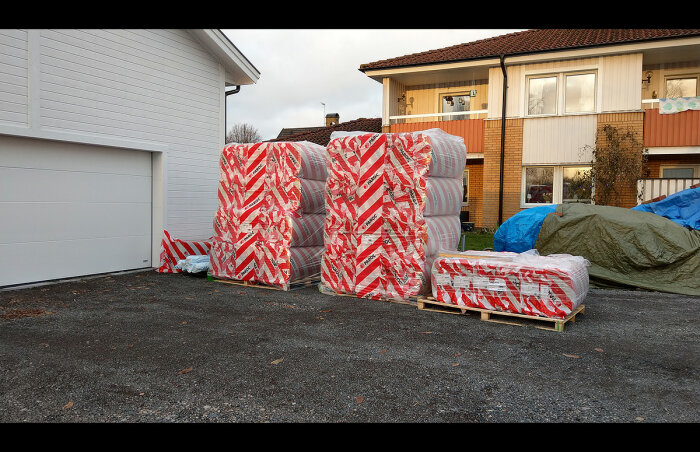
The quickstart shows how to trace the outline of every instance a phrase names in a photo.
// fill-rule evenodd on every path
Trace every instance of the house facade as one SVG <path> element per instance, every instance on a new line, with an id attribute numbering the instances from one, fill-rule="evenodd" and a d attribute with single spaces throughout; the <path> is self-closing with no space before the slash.
<path id="1" fill-rule="evenodd" d="M 515 213 L 533 206 L 571 202 L 595 202 L 595 193 L 580 184 L 581 176 L 591 165 L 593 148 L 599 139 L 602 143 L 606 124 L 630 133 L 647 149 L 647 160 L 638 183 L 624 188 L 616 205 L 630 208 L 641 201 L 678 191 L 700 181 L 700 112 L 693 102 L 700 93 L 700 29 L 656 30 L 575 29 L 571 30 L 530 30 L 361 65 L 360 71 L 383 85 L 382 127 L 385 132 L 404 132 L 439 127 L 447 132 L 464 137 L 468 153 L 464 175 L 465 191 L 463 214 L 478 227 L 496 227 Z M 686 98 L 686 107 L 666 115 L 672 99 Z"/>
<path id="2" fill-rule="evenodd" d="M 0 259 L 6 263 L 0 277 L 1 286 L 148 267 L 158 267 L 163 229 L 175 237 L 190 239 L 209 238 L 213 232 L 212 219 L 217 208 L 218 162 L 225 137 L 225 107 L 227 95 L 258 80 L 260 73 L 218 29 L 183 30 L 5 29 L 0 30 Z"/>

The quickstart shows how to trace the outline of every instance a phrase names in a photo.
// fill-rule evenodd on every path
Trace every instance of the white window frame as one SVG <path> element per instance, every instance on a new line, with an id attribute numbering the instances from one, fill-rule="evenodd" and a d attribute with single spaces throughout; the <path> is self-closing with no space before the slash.
<path id="1" fill-rule="evenodd" d="M 692 178 L 700 177 L 700 165 L 694 164 L 671 164 L 665 165 L 659 165 L 659 178 L 663 178 L 663 173 L 664 169 L 676 169 L 693 168 L 693 174 Z"/>
<path id="2" fill-rule="evenodd" d="M 589 71 L 578 71 L 568 72 L 562 73 L 562 94 L 563 98 L 562 103 L 562 115 L 592 114 L 596 113 L 597 109 L 598 101 L 597 97 L 598 83 L 598 75 L 597 71 L 591 70 Z M 593 109 L 589 111 L 569 112 L 566 111 L 567 100 L 566 97 L 566 78 L 570 76 L 585 75 L 589 74 L 594 74 L 593 97 Z"/>
<path id="3" fill-rule="evenodd" d="M 535 72 L 524 74 L 523 117 L 530 118 L 560 116 L 589 115 L 598 113 L 599 103 L 599 98 L 598 94 L 599 86 L 599 72 L 598 68 L 578 68 L 564 71 L 548 72 Z M 593 108 L 591 111 L 579 112 L 566 112 L 566 77 L 574 75 L 584 75 L 587 74 L 593 74 L 595 78 L 593 93 Z M 530 114 L 528 109 L 530 80 L 538 78 L 551 78 L 556 77 L 556 98 L 555 113 L 537 114 Z"/>
<path id="4" fill-rule="evenodd" d="M 539 74 L 525 75 L 524 111 L 523 112 L 525 117 L 538 117 L 557 116 L 560 110 L 559 106 L 560 90 L 560 77 L 558 73 L 543 73 Z M 532 114 L 529 113 L 529 104 L 530 82 L 533 79 L 538 79 L 541 78 L 555 78 L 556 88 L 555 111 L 554 113 Z"/>
<path id="5" fill-rule="evenodd" d="M 585 168 L 590 167 L 590 165 L 580 164 L 560 164 L 558 165 L 523 165 L 521 175 L 521 185 L 520 208 L 529 208 L 533 207 L 559 204 L 563 203 L 563 182 L 564 168 L 571 168 L 578 167 Z M 552 203 L 528 203 L 526 200 L 526 170 L 529 168 L 553 168 L 553 172 Z M 595 189 L 593 189 L 591 195 L 591 204 L 595 203 L 594 199 L 595 195 Z"/>

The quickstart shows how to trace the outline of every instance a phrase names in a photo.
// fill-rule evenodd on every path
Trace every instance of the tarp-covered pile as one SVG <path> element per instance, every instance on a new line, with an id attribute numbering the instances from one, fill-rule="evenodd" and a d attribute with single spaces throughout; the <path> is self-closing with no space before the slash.
<path id="1" fill-rule="evenodd" d="M 432 295 L 439 302 L 476 308 L 561 319 L 567 316 L 579 306 L 585 298 L 589 285 L 587 268 L 588 262 L 580 256 L 562 255 L 541 256 L 532 251 L 523 253 L 476 251 L 468 251 L 460 253 L 452 254 L 448 257 L 441 256 L 436 259 L 432 271 Z"/>
<path id="2" fill-rule="evenodd" d="M 327 147 L 329 171 L 326 189 L 325 249 L 322 260 L 321 283 L 337 293 L 354 294 L 364 298 L 403 300 L 427 290 L 430 266 L 440 249 L 455 250 L 460 234 L 460 213 L 463 188 L 461 179 L 466 159 L 466 149 L 463 138 L 449 135 L 438 128 L 409 133 L 334 133 Z"/>
<path id="3" fill-rule="evenodd" d="M 651 212 L 669 219 L 689 229 L 700 229 L 700 186 L 696 186 L 670 195 L 659 201 L 645 204 L 641 204 L 631 209 L 646 212 Z"/>
<path id="4" fill-rule="evenodd" d="M 700 230 L 690 230 L 673 221 L 653 213 L 609 206 L 596 206 L 581 204 L 561 204 L 556 207 L 555 214 L 550 214 L 545 217 L 534 246 L 541 255 L 564 253 L 581 256 L 590 261 L 589 273 L 591 282 L 600 285 L 629 286 L 658 291 L 700 296 Z"/>
<path id="5" fill-rule="evenodd" d="M 265 142 L 249 144 L 231 144 L 224 147 L 220 160 L 219 206 L 214 219 L 214 233 L 211 255 L 211 274 L 215 277 L 262 283 L 288 289 L 291 282 L 319 274 L 321 255 L 323 251 L 324 191 L 327 173 L 324 147 L 310 142 Z"/>

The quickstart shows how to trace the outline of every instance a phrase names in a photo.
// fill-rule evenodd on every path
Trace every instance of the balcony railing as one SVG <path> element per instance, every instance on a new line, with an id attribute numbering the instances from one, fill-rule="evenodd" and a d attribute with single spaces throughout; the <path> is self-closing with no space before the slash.
<path id="1" fill-rule="evenodd" d="M 638 193 L 642 196 L 640 201 L 638 197 L 638 204 L 663 196 L 668 196 L 691 187 L 692 186 L 700 183 L 700 178 L 647 178 L 643 179 L 638 179 L 637 185 Z"/>
<path id="2" fill-rule="evenodd" d="M 642 103 L 644 110 L 644 147 L 669 147 L 700 146 L 700 110 L 689 110 L 671 114 L 660 114 L 658 108 L 659 99 L 644 99 Z"/>
<path id="3" fill-rule="evenodd" d="M 445 121 L 435 120 L 424 122 L 392 123 L 390 126 L 390 132 L 395 133 L 419 131 L 434 128 L 439 128 L 452 135 L 460 136 L 464 139 L 468 154 L 483 154 L 484 150 L 484 137 L 485 123 L 484 119 L 461 119 Z M 438 116 L 445 116 L 442 113 Z M 420 115 L 409 115 L 412 116 L 422 116 Z"/>

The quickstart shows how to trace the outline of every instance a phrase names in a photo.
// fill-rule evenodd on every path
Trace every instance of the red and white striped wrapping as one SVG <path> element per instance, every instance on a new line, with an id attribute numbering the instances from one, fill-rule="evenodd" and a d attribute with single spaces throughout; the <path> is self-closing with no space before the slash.
<path id="1" fill-rule="evenodd" d="M 182 269 L 176 269 L 175 267 L 178 261 L 184 259 L 188 256 L 195 255 L 209 255 L 213 238 L 206 240 L 189 240 L 173 239 L 168 232 L 164 230 L 164 237 L 161 242 L 160 265 L 157 269 L 157 272 L 164 273 L 181 273 Z"/>
<path id="2" fill-rule="evenodd" d="M 531 252 L 521 253 L 477 251 L 466 251 L 458 254 L 464 257 L 437 257 L 432 268 L 432 293 L 434 298 L 440 302 L 477 308 L 561 319 L 565 317 L 578 307 L 585 298 L 589 285 L 587 266 L 591 264 L 583 257 L 563 254 L 540 256 Z"/>
<path id="3" fill-rule="evenodd" d="M 325 148 L 310 142 L 264 142 L 248 144 L 230 144 L 224 147 L 220 160 L 219 206 L 214 218 L 215 235 L 211 256 L 211 272 L 214 277 L 271 284 L 287 290 L 291 281 L 320 273 L 320 260 L 313 249 L 323 250 L 323 224 L 325 216 L 324 191 L 326 173 Z"/>
<path id="4" fill-rule="evenodd" d="M 328 153 L 328 177 L 326 188 L 325 250 L 322 257 L 321 270 L 321 283 L 337 293 L 348 293 L 367 298 L 404 300 L 425 290 L 427 277 L 425 265 L 427 248 L 436 254 L 439 249 L 456 249 L 459 233 L 452 239 L 441 236 L 446 231 L 451 234 L 452 229 L 435 227 L 431 233 L 426 212 L 443 215 L 459 226 L 459 211 L 461 207 L 461 177 L 466 159 L 466 150 L 463 140 L 437 129 L 410 133 L 351 133 L 333 134 L 326 149 Z M 445 178 L 429 174 L 429 168 L 444 172 Z M 447 164 L 451 160 L 459 161 L 457 172 Z M 430 248 L 432 240 L 441 243 Z M 451 156 L 443 156 L 442 152 L 449 152 Z"/>

